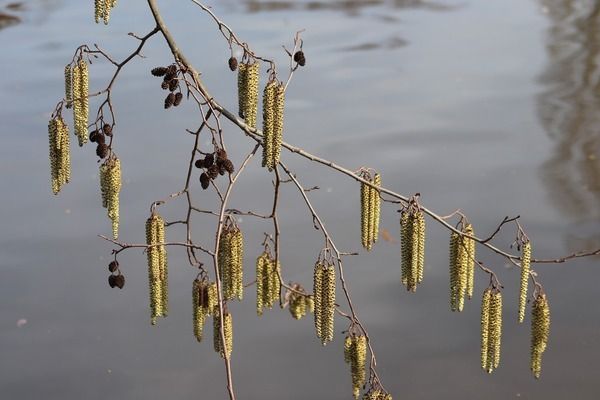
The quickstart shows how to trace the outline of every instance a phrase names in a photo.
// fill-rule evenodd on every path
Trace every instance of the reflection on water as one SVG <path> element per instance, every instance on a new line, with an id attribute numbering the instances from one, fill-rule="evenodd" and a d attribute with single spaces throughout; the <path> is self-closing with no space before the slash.
<path id="1" fill-rule="evenodd" d="M 555 143 L 553 155 L 542 166 L 541 174 L 549 192 L 549 197 L 560 211 L 580 219 L 600 218 L 600 2 L 593 0 L 580 1 L 558 0 L 543 0 L 551 23 L 548 33 L 547 53 L 550 61 L 541 79 L 546 89 L 538 98 L 540 118 L 546 130 Z M 596 238 L 595 245 L 600 245 L 600 239 Z"/>
<path id="2" fill-rule="evenodd" d="M 432 1 L 416 0 L 344 0 L 322 1 L 298 1 L 294 0 L 284 1 L 262 1 L 252 0 L 234 1 L 228 0 L 227 3 L 239 4 L 243 5 L 247 12 L 253 12 L 292 10 L 321 11 L 327 10 L 340 11 L 353 15 L 359 13 L 362 9 L 380 6 L 384 6 L 387 8 L 410 8 L 447 9 L 448 6 Z"/>

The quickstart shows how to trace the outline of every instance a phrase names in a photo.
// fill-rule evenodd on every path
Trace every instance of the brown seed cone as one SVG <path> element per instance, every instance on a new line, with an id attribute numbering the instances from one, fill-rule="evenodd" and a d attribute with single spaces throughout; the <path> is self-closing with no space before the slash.
<path id="1" fill-rule="evenodd" d="M 169 91 L 173 92 L 179 87 L 179 83 L 177 79 L 172 79 L 172 80 L 168 82 L 168 87 Z"/>
<path id="2" fill-rule="evenodd" d="M 180 92 L 175 94 L 175 99 L 173 105 L 175 106 L 179 106 L 183 98 L 183 94 Z"/>
<path id="3" fill-rule="evenodd" d="M 107 145 L 103 143 L 99 143 L 97 146 L 96 150 L 96 154 L 100 159 L 104 159 L 105 158 L 108 156 L 109 149 Z"/>
<path id="4" fill-rule="evenodd" d="M 175 99 L 175 94 L 173 93 L 169 93 L 165 99 L 164 102 L 164 108 L 167 109 L 171 107 L 174 103 Z"/>
<path id="5" fill-rule="evenodd" d="M 203 172 L 200 176 L 200 181 L 202 189 L 206 189 L 209 187 L 210 183 L 210 179 L 207 173 Z"/>
<path id="6" fill-rule="evenodd" d="M 297 51 L 294 55 L 294 61 L 300 65 L 301 66 L 305 66 L 306 60 L 303 51 Z"/>
<path id="7" fill-rule="evenodd" d="M 228 65 L 230 69 L 232 72 L 235 71 L 238 67 L 238 62 L 236 58 L 232 56 L 228 61 Z"/>
<path id="8" fill-rule="evenodd" d="M 164 76 L 167 72 L 167 68 L 163 67 L 156 67 L 151 70 L 151 74 L 154 76 L 159 77 Z"/>

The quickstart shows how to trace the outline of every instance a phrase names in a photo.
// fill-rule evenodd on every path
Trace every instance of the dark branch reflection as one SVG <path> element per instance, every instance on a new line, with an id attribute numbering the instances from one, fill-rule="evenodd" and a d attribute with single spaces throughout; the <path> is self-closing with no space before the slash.
<path id="1" fill-rule="evenodd" d="M 588 241 L 593 237 L 591 245 L 598 245 L 600 241 L 595 223 L 600 217 L 600 1 L 590 0 L 544 0 L 543 4 L 547 9 L 551 25 L 548 32 L 547 52 L 550 63 L 540 79 L 545 88 L 538 99 L 539 116 L 544 127 L 555 143 L 553 155 L 542 166 L 541 174 L 550 198 L 559 211 L 575 218 L 586 229 L 591 228 L 590 232 L 580 234 Z"/>

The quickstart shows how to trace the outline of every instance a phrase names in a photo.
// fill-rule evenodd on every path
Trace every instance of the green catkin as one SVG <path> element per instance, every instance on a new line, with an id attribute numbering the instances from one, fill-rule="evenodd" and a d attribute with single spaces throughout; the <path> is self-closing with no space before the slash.
<path id="1" fill-rule="evenodd" d="M 222 358 L 230 358 L 233 347 L 233 331 L 232 316 L 229 312 L 225 311 L 222 321 L 217 308 L 214 312 L 213 326 L 214 350 L 220 354 Z M 223 323 L 223 334 L 225 341 L 225 347 L 221 339 L 221 323 Z"/>
<path id="2" fill-rule="evenodd" d="M 532 306 L 531 327 L 531 355 L 530 368 L 533 373 L 535 378 L 539 379 L 541 374 L 542 360 L 542 355 L 546 349 L 549 335 L 550 323 L 550 311 L 547 299 L 544 294 L 539 294 L 536 298 Z"/>
<path id="3" fill-rule="evenodd" d="M 377 241 L 379 234 L 380 212 L 381 203 L 380 194 L 378 190 L 371 188 L 370 193 L 369 205 L 370 209 L 369 213 L 371 220 L 369 224 L 370 231 L 369 238 L 371 243 L 371 247 Z M 381 187 L 381 177 L 379 173 L 375 173 L 372 183 L 377 187 Z"/>
<path id="4" fill-rule="evenodd" d="M 257 315 L 260 316 L 263 314 L 263 309 L 265 305 L 264 300 L 265 294 L 265 287 L 264 283 L 266 259 L 268 256 L 265 252 L 257 258 L 256 263 L 256 305 Z"/>
<path id="5" fill-rule="evenodd" d="M 486 369 L 488 373 L 492 373 L 494 369 L 498 368 L 500 361 L 502 326 L 502 296 L 501 292 L 496 290 L 491 293 L 489 318 L 488 333 L 488 345 Z"/>
<path id="6" fill-rule="evenodd" d="M 527 298 L 528 284 L 530 267 L 531 253 L 531 243 L 528 241 L 522 244 L 521 270 L 520 279 L 519 303 L 518 320 L 520 324 L 524 321 Z"/>
<path id="7" fill-rule="evenodd" d="M 305 316 L 307 312 L 307 304 L 305 300 L 306 296 L 301 294 L 296 293 L 292 293 L 290 297 L 289 304 L 289 309 L 291 314 L 294 319 L 298 320 Z"/>
<path id="8" fill-rule="evenodd" d="M 411 291 L 416 291 L 418 279 L 419 261 L 419 245 L 421 233 L 417 215 L 416 213 L 411 215 L 410 219 L 411 229 L 412 234 L 410 241 L 412 247 L 411 254 L 411 261 L 409 285 Z"/>
<path id="9" fill-rule="evenodd" d="M 425 220 L 423 212 L 419 211 L 417 214 L 417 224 L 419 232 L 418 241 L 418 254 L 417 283 L 421 283 L 423 279 L 424 274 L 425 248 L 425 241 L 426 233 Z"/>
<path id="10" fill-rule="evenodd" d="M 155 325 L 158 317 L 166 317 L 168 310 L 168 269 L 166 253 L 166 246 L 160 243 L 165 243 L 164 228 L 164 221 L 160 215 L 153 213 L 150 218 L 146 221 L 146 243 L 149 247 L 147 249 L 148 268 L 150 295 L 151 323 Z"/>
<path id="11" fill-rule="evenodd" d="M 402 284 L 409 288 L 409 283 L 411 275 L 412 247 L 411 241 L 412 233 L 412 226 L 410 222 L 410 216 L 408 212 L 402 212 L 400 220 L 401 255 L 401 278 Z"/>
<path id="12" fill-rule="evenodd" d="M 201 342 L 203 335 L 203 328 L 206 314 L 201 301 L 203 295 L 203 291 L 206 290 L 206 286 L 201 280 L 195 279 L 193 283 L 193 329 L 194 335 L 199 343 Z"/>
<path id="13" fill-rule="evenodd" d="M 245 118 L 246 102 L 248 96 L 247 79 L 248 63 L 240 63 L 238 67 L 238 114 L 240 118 Z"/>
<path id="14" fill-rule="evenodd" d="M 274 130 L 275 108 L 274 110 L 276 90 L 277 85 L 276 81 L 273 80 L 268 82 L 264 89 L 263 96 L 263 153 L 262 166 L 266 167 L 270 170 L 274 168 L 276 165 L 273 158 L 273 142 Z"/>
<path id="15" fill-rule="evenodd" d="M 365 366 L 366 362 L 367 346 L 367 338 L 363 335 L 359 335 L 355 336 L 353 335 L 345 338 L 344 345 L 344 361 L 350 365 L 354 399 L 358 399 L 361 387 L 364 385 L 366 378 Z"/>
<path id="16" fill-rule="evenodd" d="M 274 110 L 273 132 L 272 157 L 272 163 L 273 165 L 271 169 L 276 167 L 279 162 L 281 153 L 281 147 L 283 140 L 284 117 L 285 107 L 285 85 L 281 83 L 275 87 Z"/>
<path id="17" fill-rule="evenodd" d="M 105 0 L 95 0 L 94 5 L 95 13 L 94 18 L 95 16 L 95 22 L 98 23 L 102 20 L 104 19 L 105 11 L 106 13 L 105 9 L 106 3 L 105 5 Z"/>
<path id="18" fill-rule="evenodd" d="M 112 223 L 113 238 L 118 239 L 119 219 L 119 198 L 121 187 L 121 172 L 120 161 L 113 153 L 100 167 L 100 182 L 102 198 L 102 203 L 103 207 L 107 208 L 107 214 Z"/>
<path id="19" fill-rule="evenodd" d="M 322 344 L 324 345 L 333 340 L 334 330 L 335 300 L 336 291 L 335 270 L 334 265 L 329 265 L 324 268 L 323 296 L 322 301 L 322 325 L 323 331 Z"/>
<path id="20" fill-rule="evenodd" d="M 61 117 L 55 117 L 50 120 L 48 125 L 49 147 L 49 153 L 51 176 L 51 187 L 54 194 L 58 194 L 64 184 L 70 182 L 70 141 L 68 128 L 64 121 Z"/>
<path id="21" fill-rule="evenodd" d="M 360 192 L 361 200 L 361 236 L 362 246 L 369 251 L 371 249 L 370 236 L 371 231 L 370 226 L 371 218 L 370 211 L 371 187 L 365 183 L 361 183 L 361 194 Z M 369 181 L 368 177 L 363 177 Z"/>
<path id="22" fill-rule="evenodd" d="M 465 294 L 472 298 L 474 275 L 474 268 L 475 246 L 474 241 L 452 231 L 450 241 L 450 296 L 451 310 L 461 312 L 464 307 Z M 473 234 L 472 226 L 468 223 L 462 232 L 469 235 Z"/>
<path id="23" fill-rule="evenodd" d="M 483 370 L 487 369 L 488 350 L 489 332 L 489 327 L 491 295 L 491 289 L 487 288 L 484 292 L 482 297 L 481 312 L 481 366 Z"/>
<path id="24" fill-rule="evenodd" d="M 73 68 L 73 100 L 74 126 L 75 134 L 78 138 L 78 143 L 80 147 L 88 141 L 87 129 L 89 114 L 89 75 L 87 63 L 81 58 Z"/>
<path id="25" fill-rule="evenodd" d="M 323 301 L 324 273 L 323 264 L 319 263 L 316 263 L 314 268 L 313 283 L 314 303 L 315 305 L 314 320 L 317 337 L 321 339 L 323 336 L 323 332 L 322 319 L 324 303 Z"/>
<path id="26" fill-rule="evenodd" d="M 218 253 L 219 274 L 220 276 L 222 289 L 223 299 L 228 300 L 232 299 L 234 295 L 232 287 L 232 276 L 233 272 L 232 269 L 231 248 L 232 250 L 231 241 L 232 234 L 229 230 L 224 228 L 221 233 L 220 237 Z"/>
<path id="27" fill-rule="evenodd" d="M 243 300 L 243 252 L 244 248 L 243 241 L 243 236 L 241 230 L 237 229 L 233 233 L 232 247 L 234 267 L 234 287 L 235 297 L 239 300 Z"/>
<path id="28" fill-rule="evenodd" d="M 258 106 L 258 100 L 260 65 L 257 61 L 252 63 L 240 63 L 238 70 L 238 90 L 239 112 L 239 116 L 245 120 L 246 124 L 253 128 L 256 128 L 256 121 Z"/>
<path id="29" fill-rule="evenodd" d="M 243 236 L 241 231 L 237 228 L 224 228 L 221 233 L 219 245 L 218 257 L 219 271 L 223 289 L 223 296 L 225 300 L 230 300 L 236 298 L 240 300 L 243 298 Z"/>
<path id="30" fill-rule="evenodd" d="M 73 100 L 73 74 L 71 65 L 66 65 L 64 70 L 65 88 L 65 96 L 66 108 L 71 108 Z"/>
<path id="31" fill-rule="evenodd" d="M 208 294 L 207 299 L 208 303 L 205 306 L 205 312 L 207 316 L 212 316 L 216 307 L 217 307 L 219 302 L 218 295 L 218 291 L 216 282 L 213 282 L 208 285 Z"/>
<path id="32" fill-rule="evenodd" d="M 470 300 L 473 296 L 474 286 L 475 256 L 475 240 L 468 238 L 464 238 L 463 242 L 466 250 L 467 258 L 466 262 L 467 262 L 467 279 L 466 288 L 467 296 Z M 471 224 L 467 224 L 465 228 L 464 233 L 470 236 L 474 236 L 474 231 Z"/>

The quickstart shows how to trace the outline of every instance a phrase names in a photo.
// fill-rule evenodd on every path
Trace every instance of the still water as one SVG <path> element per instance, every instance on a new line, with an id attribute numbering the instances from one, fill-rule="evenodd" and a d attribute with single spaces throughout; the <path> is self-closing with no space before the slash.
<path id="1" fill-rule="evenodd" d="M 287 93 L 286 140 L 355 170 L 364 164 L 382 171 L 384 184 L 404 194 L 422 193 L 422 202 L 445 215 L 460 207 L 483 236 L 506 215 L 519 215 L 534 244 L 534 255 L 551 257 L 600 246 L 600 3 L 588 0 L 390 1 L 222 1 L 207 2 L 255 51 L 286 63 L 281 44 L 290 46 L 293 33 L 303 28 L 307 66 L 297 73 Z M 92 1 L 30 0 L 7 11 L 8 1 L 0 1 L 0 10 L 19 16 L 21 23 L 0 30 L 0 127 L 4 137 L 0 157 L 3 204 L 0 215 L 0 399 L 225 399 L 223 361 L 213 352 L 210 334 L 202 345 L 195 342 L 191 324 L 191 285 L 195 275 L 181 250 L 170 251 L 170 316 L 152 328 L 149 323 L 145 255 L 133 249 L 119 259 L 128 284 L 120 292 L 105 283 L 111 247 L 96 236 L 111 230 L 100 204 L 94 148 L 72 148 L 73 180 L 56 199 L 51 193 L 48 174 L 46 123 L 62 92 L 62 69 L 80 43 L 96 43 L 120 60 L 138 44 L 127 33 L 143 34 L 153 27 L 143 0 L 119 1 L 108 27 L 92 22 Z M 529 324 L 516 324 L 517 271 L 489 252 L 480 251 L 480 258 L 497 270 L 506 290 L 502 364 L 491 377 L 479 369 L 479 300 L 472 300 L 461 315 L 449 312 L 446 231 L 429 222 L 425 283 L 412 295 L 399 285 L 399 243 L 381 241 L 370 254 L 350 258 L 345 269 L 356 308 L 372 337 L 382 379 L 396 399 L 597 399 L 600 395 L 600 309 L 598 305 L 599 259 L 536 267 L 550 299 L 553 319 L 549 348 L 544 357 L 542 379 L 535 382 L 529 371 Z M 172 62 L 164 44 L 157 36 L 148 43 L 144 56 L 124 70 L 115 90 L 117 133 L 116 149 L 122 160 L 124 179 L 121 203 L 123 241 L 143 242 L 143 226 L 151 201 L 181 189 L 191 140 L 185 129 L 197 127 L 198 118 L 190 104 L 165 112 L 159 82 L 148 74 L 152 67 Z M 315 339 L 311 318 L 293 321 L 287 311 L 272 311 L 257 319 L 251 289 L 243 303 L 230 306 L 234 317 L 234 379 L 240 399 L 348 399 L 351 395 L 349 371 L 343 362 L 341 333 L 324 349 Z M 227 68 L 228 49 L 209 18 L 189 2 L 160 2 L 164 15 L 180 45 L 202 73 L 207 87 L 227 106 L 235 109 L 235 77 Z M 284 151 L 283 157 L 307 187 L 320 186 L 311 197 L 342 250 L 359 250 L 358 187 L 351 181 Z M 281 206 L 283 276 L 310 286 L 312 267 L 322 242 L 293 186 L 283 187 Z M 268 211 L 270 178 L 255 159 L 234 193 L 232 207 Z M 243 218 L 248 282 L 267 223 Z M 251 144 L 228 123 L 224 131 L 237 164 Z M 92 90 L 103 88 L 112 70 L 100 61 L 91 68 Z M 382 227 L 397 237 L 397 211 L 388 205 L 382 212 Z M 215 219 L 195 220 L 195 234 L 208 240 Z M 167 219 L 182 218 L 185 204 L 175 201 L 162 209 Z M 194 193 L 197 203 L 210 206 L 215 200 L 196 185 Z M 507 247 L 515 236 L 511 228 L 496 238 L 498 246 Z M 482 274 L 476 280 L 477 294 L 488 284 Z M 179 240 L 183 233 L 174 229 L 168 237 Z M 336 332 L 347 328 L 339 318 Z"/>

